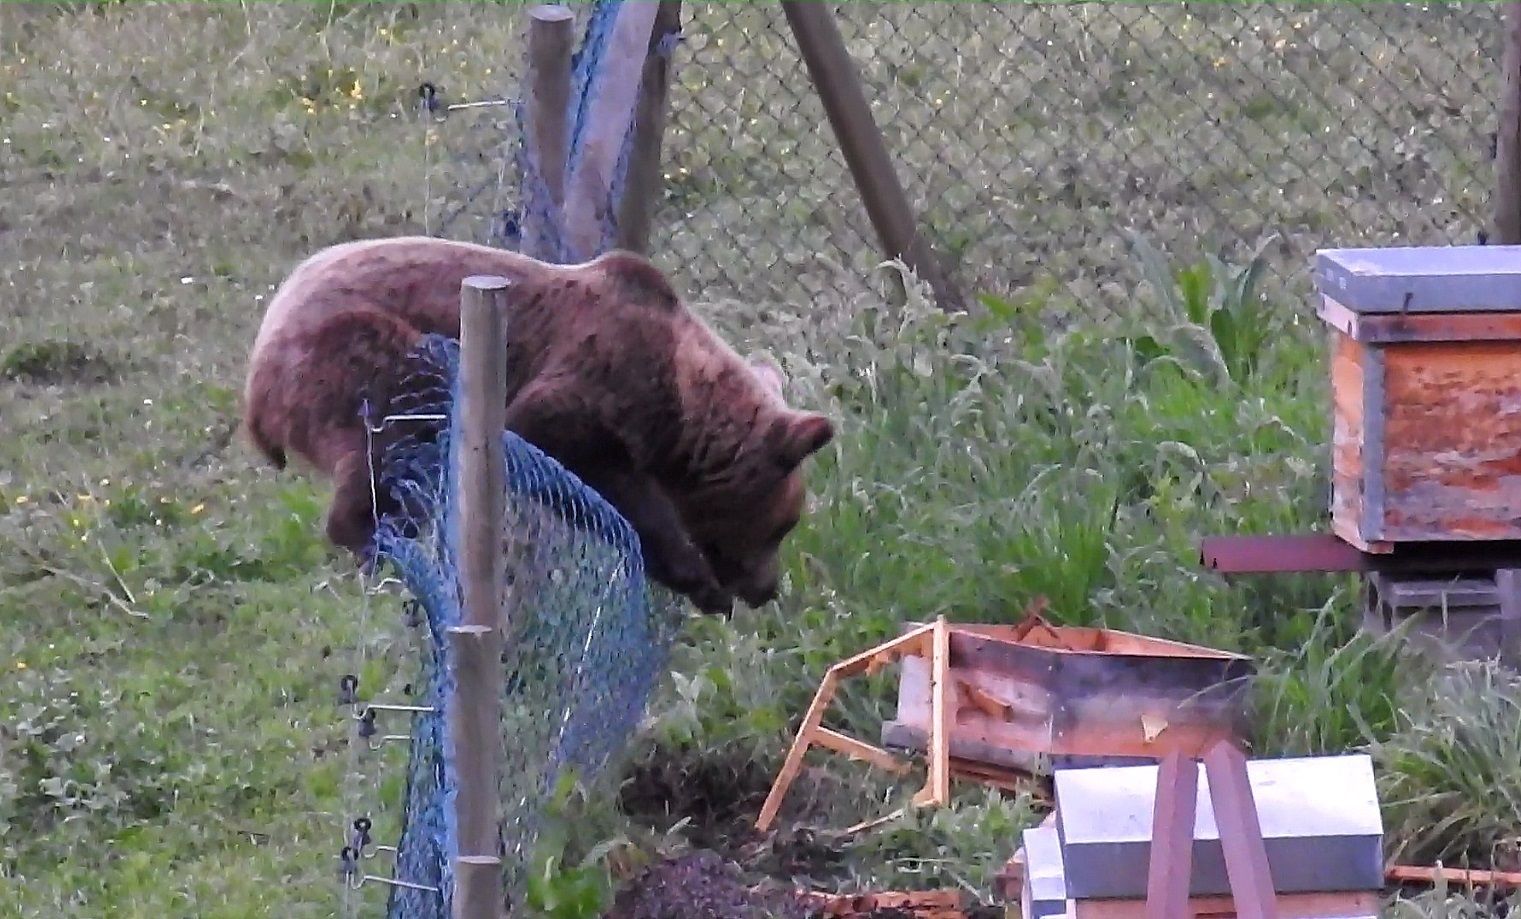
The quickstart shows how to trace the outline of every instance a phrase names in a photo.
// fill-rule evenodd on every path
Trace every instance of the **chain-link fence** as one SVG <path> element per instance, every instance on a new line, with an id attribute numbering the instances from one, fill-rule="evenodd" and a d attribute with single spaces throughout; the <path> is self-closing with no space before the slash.
<path id="1" fill-rule="evenodd" d="M 1276 275 L 1303 292 L 1309 255 L 1321 245 L 1472 243 L 1488 222 L 1502 9 L 1494 3 L 855 3 L 836 5 L 838 22 L 920 222 L 967 291 L 1007 294 L 1045 284 L 1089 306 L 1130 297 L 1136 275 L 1123 230 L 1134 229 L 1178 260 L 1209 250 L 1239 257 L 1271 233 L 1282 238 L 1269 252 Z M 653 252 L 696 293 L 745 298 L 823 295 L 880 261 L 878 245 L 778 4 L 686 3 L 672 95 L 664 202 L 656 217 Z"/>
<path id="2" fill-rule="evenodd" d="M 1290 297 L 1308 295 L 1308 259 L 1322 246 L 1473 243 L 1490 222 L 1503 7 L 1495 3 L 942 2 L 833 4 L 835 15 L 920 225 L 967 294 L 1042 292 L 1068 307 L 1094 313 L 1132 298 L 1140 275 L 1125 232 L 1136 231 L 1180 263 L 1206 252 L 1240 260 L 1270 237 L 1268 286 L 1288 284 Z M 652 232 L 651 255 L 695 296 L 749 300 L 835 297 L 861 287 L 882 257 L 878 242 L 779 3 L 684 2 L 663 154 L 665 181 Z M 504 109 L 450 120 L 442 143 L 456 162 L 436 180 L 455 191 L 440 216 L 459 211 L 462 219 L 436 231 L 514 244 L 498 215 L 510 208 L 518 124 Z M 521 48 L 497 60 L 509 72 L 495 89 L 519 93 Z M 583 29 L 590 4 L 572 4 Z"/>

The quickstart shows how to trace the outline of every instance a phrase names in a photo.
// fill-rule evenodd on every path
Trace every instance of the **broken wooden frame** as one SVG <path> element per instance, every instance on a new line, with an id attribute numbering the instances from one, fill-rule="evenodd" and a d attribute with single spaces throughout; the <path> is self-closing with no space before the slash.
<path id="1" fill-rule="evenodd" d="M 907 763 L 883 749 L 824 727 L 822 721 L 828 707 L 843 680 L 849 677 L 874 674 L 905 655 L 914 654 L 930 658 L 937 712 L 942 713 L 931 741 L 926 785 L 913 797 L 913 805 L 948 803 L 952 766 L 943 718 L 946 684 L 949 678 L 949 625 L 942 615 L 932 624 L 921 626 L 900 637 L 846 659 L 830 667 L 805 713 L 798 731 L 756 821 L 757 829 L 765 833 L 774 822 L 785 794 L 800 772 L 806 751 L 815 744 L 896 774 L 904 774 L 911 768 Z"/>
<path id="2" fill-rule="evenodd" d="M 566 122 L 571 50 L 562 37 L 568 9 L 560 4 L 529 9 L 530 30 L 526 128 L 528 140 L 551 188 L 552 205 L 561 215 L 562 241 L 572 262 L 597 256 L 611 200 L 611 183 L 624 140 L 632 125 L 633 137 L 624 200 L 617 203 L 615 245 L 643 253 L 647 248 L 649 223 L 660 188 L 660 160 L 671 68 L 666 45 L 680 31 L 680 0 L 624 0 L 617 11 L 603 68 L 596 76 L 602 89 L 592 95 L 574 165 L 566 173 Z M 831 11 L 820 3 L 782 0 L 782 8 L 886 258 L 900 260 L 929 284 L 941 309 L 963 311 L 967 302 L 922 234 Z M 524 214 L 524 252 L 533 256 L 546 237 L 538 214 Z M 563 174 L 563 199 L 556 180 Z"/>
<path id="3" fill-rule="evenodd" d="M 819 910 L 821 916 L 831 919 L 860 919 L 885 913 L 902 913 L 921 919 L 965 919 L 964 897 L 958 889 L 944 890 L 864 893 L 858 894 L 831 894 L 805 891 L 801 896 Z"/>

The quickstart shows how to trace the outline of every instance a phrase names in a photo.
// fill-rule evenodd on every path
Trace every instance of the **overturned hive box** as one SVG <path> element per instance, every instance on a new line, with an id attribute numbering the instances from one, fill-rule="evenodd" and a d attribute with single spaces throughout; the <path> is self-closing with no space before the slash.
<path id="1" fill-rule="evenodd" d="M 1123 764 L 1158 760 L 1175 749 L 1197 756 L 1221 739 L 1240 744 L 1248 731 L 1249 681 L 1254 672 L 1251 660 L 1241 655 L 1108 629 L 1054 626 L 1037 616 L 1015 625 L 952 624 L 949 628 L 948 745 L 950 757 L 1020 770 L 1043 771 L 1045 767 Z M 897 717 L 883 724 L 882 745 L 912 751 L 927 751 L 932 717 L 931 664 L 925 657 L 904 656 L 900 663 Z"/>
<path id="2" fill-rule="evenodd" d="M 1402 543 L 1521 539 L 1521 246 L 1469 246 L 1323 250 L 1317 254 L 1318 315 L 1329 327 L 1333 425 L 1332 524 L 1335 534 L 1365 552 L 1385 552 Z"/>

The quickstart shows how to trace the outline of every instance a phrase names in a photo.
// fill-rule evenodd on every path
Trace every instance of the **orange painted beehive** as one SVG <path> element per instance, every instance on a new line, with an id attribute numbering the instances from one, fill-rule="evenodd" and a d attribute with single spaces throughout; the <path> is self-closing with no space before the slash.
<path id="1" fill-rule="evenodd" d="M 1324 250 L 1317 255 L 1318 315 L 1329 325 L 1333 420 L 1331 513 L 1334 534 L 1365 551 L 1388 552 L 1398 543 L 1521 539 L 1521 246 Z"/>

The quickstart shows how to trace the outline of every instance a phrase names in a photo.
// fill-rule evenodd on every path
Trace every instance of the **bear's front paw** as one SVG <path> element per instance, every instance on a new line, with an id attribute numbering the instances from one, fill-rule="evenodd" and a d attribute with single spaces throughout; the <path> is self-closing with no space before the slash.
<path id="1" fill-rule="evenodd" d="M 733 595 L 711 582 L 702 585 L 687 594 L 700 611 L 708 615 L 721 616 L 728 618 L 732 616 L 734 600 Z"/>
<path id="2" fill-rule="evenodd" d="M 674 564 L 669 571 L 650 571 L 654 578 L 692 601 L 694 606 L 711 616 L 729 616 L 735 609 L 735 596 L 718 586 L 718 580 L 705 564 Z"/>

